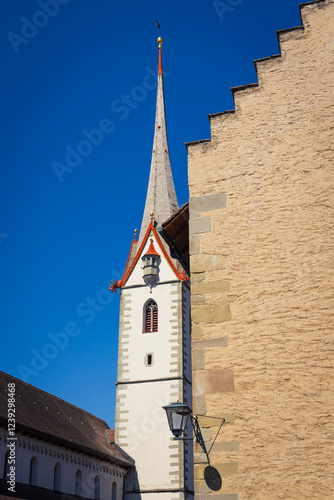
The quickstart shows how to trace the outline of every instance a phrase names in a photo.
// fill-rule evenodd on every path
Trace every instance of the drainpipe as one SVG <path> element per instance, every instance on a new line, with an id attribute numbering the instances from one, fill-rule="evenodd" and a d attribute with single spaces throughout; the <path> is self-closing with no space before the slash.
<path id="1" fill-rule="evenodd" d="M 122 496 L 123 500 L 125 500 L 125 485 L 127 476 L 135 469 L 135 467 L 133 464 L 130 469 L 127 472 L 124 477 L 123 482 L 123 494 Z"/>

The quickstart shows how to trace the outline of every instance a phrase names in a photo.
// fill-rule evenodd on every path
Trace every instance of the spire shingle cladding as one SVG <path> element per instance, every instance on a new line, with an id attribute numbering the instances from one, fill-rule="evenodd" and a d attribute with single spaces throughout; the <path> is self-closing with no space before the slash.
<path id="1" fill-rule="evenodd" d="M 144 212 L 139 239 L 140 242 L 144 236 L 151 219 L 150 214 L 154 213 L 154 219 L 160 225 L 178 211 L 178 204 L 172 174 L 169 155 L 167 135 L 163 81 L 163 75 L 161 71 L 158 76 L 156 111 L 155 127 L 153 148 L 149 182 Z M 161 62 L 161 48 L 159 48 L 159 57 Z"/>

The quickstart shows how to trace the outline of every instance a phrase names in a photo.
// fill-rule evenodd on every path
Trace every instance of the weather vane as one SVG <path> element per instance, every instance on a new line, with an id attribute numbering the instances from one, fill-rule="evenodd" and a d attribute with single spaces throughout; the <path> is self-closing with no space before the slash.
<path id="1" fill-rule="evenodd" d="M 160 24 L 156 19 L 156 25 L 159 30 L 159 36 L 161 36 L 160 25 Z"/>

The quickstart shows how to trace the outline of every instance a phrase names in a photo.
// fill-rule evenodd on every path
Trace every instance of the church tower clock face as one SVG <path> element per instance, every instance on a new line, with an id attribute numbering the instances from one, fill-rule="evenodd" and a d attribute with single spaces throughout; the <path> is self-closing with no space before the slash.
<path id="1" fill-rule="evenodd" d="M 190 303 L 190 290 L 185 270 L 161 235 L 161 225 L 179 212 L 170 162 L 167 137 L 161 50 L 163 39 L 158 37 L 159 60 L 156 111 L 151 167 L 142 223 L 138 240 L 136 231 L 132 242 L 126 266 L 121 280 L 111 284 L 111 291 L 120 290 L 120 316 L 115 431 L 115 442 L 135 460 L 135 467 L 126 482 L 126 498 L 140 500 L 158 498 L 169 500 L 193 498 L 193 458 L 192 441 L 173 441 L 162 406 L 177 400 L 190 405 L 192 397 L 191 382 Z"/>

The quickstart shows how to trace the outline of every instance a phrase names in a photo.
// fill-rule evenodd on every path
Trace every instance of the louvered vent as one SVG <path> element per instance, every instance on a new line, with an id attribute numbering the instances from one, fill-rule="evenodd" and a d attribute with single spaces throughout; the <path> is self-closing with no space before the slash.
<path id="1" fill-rule="evenodd" d="M 157 332 L 158 330 L 158 307 L 155 301 L 151 300 L 146 306 L 145 311 L 145 332 Z"/>

